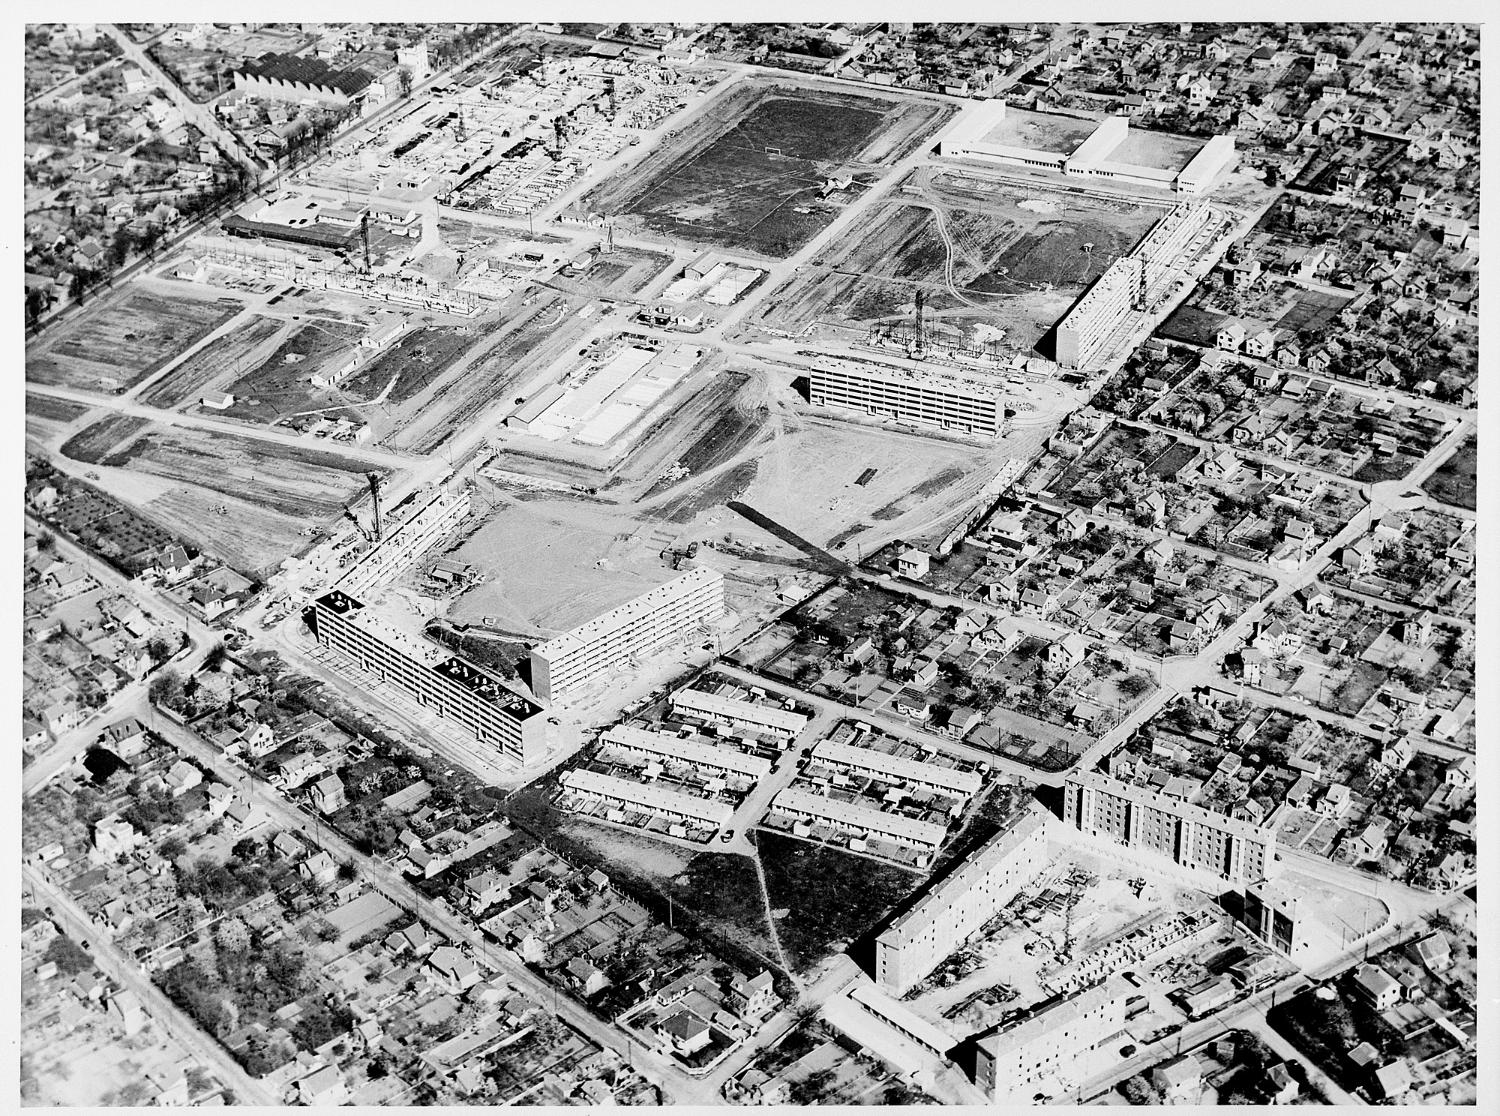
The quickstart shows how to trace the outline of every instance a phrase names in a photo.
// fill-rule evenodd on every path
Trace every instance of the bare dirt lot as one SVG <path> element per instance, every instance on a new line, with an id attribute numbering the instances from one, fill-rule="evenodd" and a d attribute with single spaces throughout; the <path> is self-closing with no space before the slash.
<path id="1" fill-rule="evenodd" d="M 521 502 L 504 502 L 487 522 L 457 549 L 455 557 L 484 571 L 491 579 L 461 596 L 448 613 L 457 622 L 482 622 L 492 616 L 494 625 L 523 635 L 546 634 L 574 627 L 677 575 L 660 560 L 661 543 L 653 541 L 650 529 L 619 508 L 588 501 L 537 497 Z"/>
<path id="2" fill-rule="evenodd" d="M 804 336 L 814 323 L 823 334 L 896 323 L 910 317 L 921 292 L 936 338 L 981 349 L 1003 337 L 1011 350 L 1029 352 L 1068 307 L 1116 258 L 1127 253 L 1161 213 L 1154 208 L 1075 195 L 1067 191 L 919 171 L 884 205 L 826 249 L 810 267 L 801 269 L 767 299 L 759 323 L 779 332 Z"/>
<path id="3" fill-rule="evenodd" d="M 341 391 L 357 402 L 385 401 L 394 404 L 404 403 L 440 378 L 446 371 L 478 339 L 472 327 L 432 326 L 410 332 L 394 346 L 352 376 L 341 387 Z"/>
<path id="4" fill-rule="evenodd" d="M 145 404 L 163 408 L 173 408 L 188 400 L 197 398 L 223 375 L 233 373 L 244 362 L 252 358 L 257 349 L 286 327 L 286 322 L 256 314 L 226 334 L 215 339 L 184 360 L 138 397 Z"/>
<path id="5" fill-rule="evenodd" d="M 283 416 L 339 405 L 339 401 L 331 391 L 313 386 L 309 377 L 324 364 L 347 354 L 365 331 L 364 326 L 323 319 L 301 322 L 260 365 L 233 381 L 224 389 L 235 397 L 235 403 L 223 413 L 227 416 L 270 424 Z"/>
<path id="6" fill-rule="evenodd" d="M 136 284 L 125 295 L 99 304 L 50 336 L 27 347 L 26 378 L 42 383 L 116 393 L 127 391 L 242 310 L 242 305 L 233 299 L 201 300 L 175 293 L 169 297 Z"/>
<path id="7" fill-rule="evenodd" d="M 90 409 L 87 405 L 27 392 L 25 400 L 26 420 L 26 436 L 29 444 L 45 444 L 57 437 L 71 424 L 82 418 Z"/>
<path id="8" fill-rule="evenodd" d="M 77 433 L 60 448 L 64 456 L 88 464 L 98 464 L 121 442 L 146 428 L 150 420 L 142 417 L 122 415 L 111 415 Z"/>
<path id="9" fill-rule="evenodd" d="M 362 484 L 368 468 L 364 464 L 325 450 L 278 445 L 251 438 L 178 428 L 152 427 L 145 432 L 116 439 L 124 443 L 99 462 L 107 467 L 127 469 L 199 486 L 286 515 L 312 521 L 333 516 Z"/>
<path id="10" fill-rule="evenodd" d="M 735 86 L 695 119 L 670 143 L 619 179 L 597 186 L 585 202 L 593 211 L 632 214 L 652 230 L 685 239 L 782 257 L 792 254 L 835 218 L 839 204 L 821 200 L 818 188 L 832 173 L 887 164 L 952 113 L 947 106 L 922 102 L 900 103 L 876 97 L 750 81 Z"/>

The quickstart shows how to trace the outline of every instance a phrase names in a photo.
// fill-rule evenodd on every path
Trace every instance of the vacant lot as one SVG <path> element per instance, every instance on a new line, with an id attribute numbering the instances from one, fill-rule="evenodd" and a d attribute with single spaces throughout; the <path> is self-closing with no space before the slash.
<path id="1" fill-rule="evenodd" d="M 365 332 L 365 326 L 328 320 L 305 321 L 286 338 L 264 362 L 232 382 L 224 389 L 235 397 L 234 405 L 223 413 L 233 417 L 268 423 L 284 416 L 335 405 L 333 392 L 312 386 L 310 376 L 327 362 L 342 358 Z"/>
<path id="2" fill-rule="evenodd" d="M 870 150 L 881 135 L 910 137 L 930 131 L 945 113 L 940 106 L 916 103 L 898 104 L 873 97 L 750 83 L 740 85 L 695 120 L 658 158 L 645 160 L 634 175 L 596 189 L 588 202 L 593 209 L 636 215 L 651 229 L 680 237 L 782 257 L 792 254 L 831 222 L 840 209 L 818 195 L 823 181 L 846 165 L 894 156 L 889 144 L 880 152 Z"/>
<path id="3" fill-rule="evenodd" d="M 794 838 L 758 831 L 755 835 L 779 938 L 793 964 L 804 973 L 869 932 L 882 918 L 915 889 L 921 878 L 904 869 Z"/>
<path id="4" fill-rule="evenodd" d="M 327 451 L 284 446 L 232 435 L 155 427 L 136 437 L 99 463 L 196 485 L 288 516 L 317 520 L 336 514 L 352 493 L 361 486 L 367 465 Z"/>
<path id="5" fill-rule="evenodd" d="M 96 307 L 49 340 L 33 345 L 27 355 L 26 378 L 42 383 L 123 394 L 239 312 L 242 304 L 233 300 L 199 300 L 176 294 L 170 297 L 139 288 L 116 300 Z"/>
<path id="6" fill-rule="evenodd" d="M 1477 467 L 1478 445 L 1477 436 L 1468 438 L 1424 483 L 1423 488 L 1436 499 L 1452 505 L 1475 510 L 1477 495 Z"/>
<path id="7" fill-rule="evenodd" d="M 113 415 L 87 427 L 68 440 L 61 448 L 63 455 L 71 459 L 89 464 L 98 464 L 107 457 L 112 449 L 127 438 L 139 432 L 149 425 L 149 419 L 135 416 Z"/>
<path id="8" fill-rule="evenodd" d="M 28 440 L 44 442 L 61 432 L 62 428 L 79 419 L 91 409 L 86 405 L 27 392 L 25 400 L 26 431 Z"/>
<path id="9" fill-rule="evenodd" d="M 341 391 L 358 402 L 372 402 L 378 399 L 393 404 L 405 402 L 437 380 L 475 340 L 474 332 L 467 327 L 435 326 L 413 331 L 341 385 Z"/>
<path id="10" fill-rule="evenodd" d="M 180 363 L 139 397 L 144 404 L 164 408 L 173 408 L 190 399 L 196 398 L 224 373 L 240 370 L 240 364 L 285 326 L 284 322 L 257 314 L 224 335 L 214 340 Z"/>

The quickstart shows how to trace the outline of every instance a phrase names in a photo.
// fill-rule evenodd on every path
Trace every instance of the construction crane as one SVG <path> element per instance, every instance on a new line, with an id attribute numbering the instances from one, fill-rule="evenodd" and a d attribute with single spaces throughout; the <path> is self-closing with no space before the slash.
<path id="1" fill-rule="evenodd" d="M 373 542 L 379 544 L 382 539 L 382 527 L 380 505 L 380 487 L 383 479 L 380 474 L 372 472 L 366 475 L 373 501 Z"/>
<path id="2" fill-rule="evenodd" d="M 915 296 L 915 346 L 914 353 L 919 356 L 926 351 L 925 319 L 925 291 L 919 289 Z"/>
<path id="3" fill-rule="evenodd" d="M 360 224 L 363 250 L 363 267 L 364 273 L 369 274 L 372 270 L 371 265 L 369 235 L 369 212 L 365 211 L 361 216 Z"/>

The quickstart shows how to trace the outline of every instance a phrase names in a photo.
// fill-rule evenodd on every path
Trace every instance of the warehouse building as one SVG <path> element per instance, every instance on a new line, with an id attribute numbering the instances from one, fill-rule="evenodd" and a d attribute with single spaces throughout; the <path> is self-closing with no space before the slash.
<path id="1" fill-rule="evenodd" d="M 840 769 L 857 772 L 887 782 L 901 783 L 944 794 L 968 798 L 979 791 L 984 777 L 977 771 L 957 769 L 824 739 L 816 745 L 812 754 L 813 759 Z"/>
<path id="2" fill-rule="evenodd" d="M 780 791 L 772 802 L 772 809 L 797 819 L 828 825 L 861 838 L 870 837 L 929 852 L 935 851 L 946 837 L 946 827 L 864 805 L 830 798 L 792 785 Z"/>
<path id="3" fill-rule="evenodd" d="M 585 769 L 571 769 L 562 773 L 560 781 L 565 789 L 582 797 L 633 810 L 647 810 L 674 820 L 723 829 L 729 825 L 734 809 L 726 802 L 696 797 L 653 784 L 624 779 Z"/>
<path id="4" fill-rule="evenodd" d="M 313 99 L 330 105 L 343 106 L 370 85 L 372 79 L 368 73 L 357 67 L 341 71 L 318 59 L 269 52 L 233 70 L 234 87 L 252 96 L 294 101 Z"/>
<path id="5" fill-rule="evenodd" d="M 1034 807 L 970 855 L 879 935 L 876 944 L 876 980 L 898 996 L 919 983 L 943 960 L 996 915 L 1051 863 L 1046 850 L 1046 813 Z"/>
<path id="6" fill-rule="evenodd" d="M 522 764 L 534 763 L 546 752 L 547 723 L 540 706 L 507 688 L 500 679 L 461 659 L 442 653 L 435 645 L 400 630 L 370 613 L 362 603 L 338 588 L 316 599 L 314 606 L 314 632 L 319 643 L 345 655 L 363 668 L 414 697 L 420 704 L 473 735 L 475 740 L 494 749 L 499 756 Z"/>
<path id="7" fill-rule="evenodd" d="M 633 660 L 650 655 L 718 619 L 724 612 L 724 579 L 718 571 L 699 567 L 531 650 L 530 657 L 532 691 L 545 702 L 593 682 L 607 680 L 616 672 L 628 669 Z"/>
<path id="8" fill-rule="evenodd" d="M 674 713 L 691 717 L 722 727 L 745 729 L 776 736 L 791 738 L 801 731 L 808 721 L 807 715 L 794 711 L 692 689 L 682 689 L 671 695 L 671 703 Z"/>
<path id="9" fill-rule="evenodd" d="M 854 364 L 828 360 L 809 371 L 809 400 L 814 406 L 855 410 L 872 416 L 933 426 L 946 430 L 995 438 L 1000 434 L 1004 416 L 1004 392 L 996 381 L 977 375 L 963 375 L 934 370 L 910 370 L 892 365 L 869 363 Z"/>
<path id="10" fill-rule="evenodd" d="M 1164 857 L 1184 868 L 1243 886 L 1275 874 L 1275 828 L 1233 818 L 1164 794 L 1092 771 L 1070 773 L 1064 788 L 1064 821 L 1080 830 L 1124 846 Z"/>
<path id="11" fill-rule="evenodd" d="M 678 737 L 628 726 L 613 726 L 602 737 L 602 743 L 628 752 L 687 764 L 700 769 L 758 780 L 771 772 L 771 762 L 765 758 Z"/>

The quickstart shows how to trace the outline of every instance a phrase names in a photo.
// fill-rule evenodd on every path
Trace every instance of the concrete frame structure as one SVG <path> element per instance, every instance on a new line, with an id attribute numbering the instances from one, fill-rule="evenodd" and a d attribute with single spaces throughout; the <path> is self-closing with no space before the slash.
<path id="1" fill-rule="evenodd" d="M 533 648 L 530 654 L 532 690 L 544 702 L 627 667 L 633 659 L 653 653 L 693 629 L 720 617 L 724 610 L 723 576 L 717 571 L 700 567 L 648 592 L 560 636 Z"/>
<path id="2" fill-rule="evenodd" d="M 1224 171 L 1234 163 L 1236 156 L 1233 137 L 1225 135 L 1212 136 L 1180 170 L 1150 167 L 1108 159 L 1127 139 L 1131 122 L 1124 116 L 1108 116 L 1098 120 L 1095 129 L 1071 151 L 1045 151 L 986 139 L 1006 117 L 1008 109 L 1004 100 L 996 100 L 971 109 L 961 124 L 953 129 L 938 145 L 939 157 L 970 159 L 1056 171 L 1070 177 L 1108 180 L 1109 182 L 1196 195 L 1210 190 Z"/>
<path id="3" fill-rule="evenodd" d="M 547 723 L 540 706 L 506 687 L 499 678 L 455 656 L 448 655 L 426 640 L 403 632 L 368 612 L 363 604 L 341 589 L 333 589 L 314 601 L 314 628 L 318 642 L 349 657 L 366 670 L 413 696 L 419 703 L 473 734 L 477 742 L 493 747 L 501 757 L 524 765 L 541 759 L 547 745 Z"/>
<path id="4" fill-rule="evenodd" d="M 381 541 L 363 554 L 335 582 L 336 587 L 350 594 L 359 594 L 398 575 L 417 561 L 420 555 L 455 529 L 469 513 L 471 506 L 470 490 L 466 488 L 457 493 L 439 490 L 427 504 L 390 528 Z"/>
<path id="5" fill-rule="evenodd" d="M 824 739 L 814 747 L 812 758 L 835 767 L 873 776 L 884 781 L 906 783 L 941 793 L 969 798 L 983 786 L 983 776 L 978 772 L 951 768 Z"/>
<path id="6" fill-rule="evenodd" d="M 1019 819 L 969 855 L 959 865 L 888 926 L 876 939 L 876 981 L 899 996 L 924 979 L 935 967 L 1008 904 L 1050 864 L 1046 849 L 1048 813 L 1033 806 Z"/>
<path id="7" fill-rule="evenodd" d="M 1098 1048 L 1123 1031 L 1131 986 L 1118 975 L 1071 998 L 1059 1001 L 980 1039 L 976 1045 L 975 1082 L 993 1103 L 1031 1104 L 1038 1083 L 1049 1081 L 1056 1072 Z"/>
<path id="8" fill-rule="evenodd" d="M 773 798 L 772 809 L 800 819 L 820 822 L 863 837 L 874 837 L 909 847 L 931 851 L 939 847 L 947 835 L 946 827 L 854 803 L 837 800 L 793 786 L 783 789 Z"/>
<path id="9" fill-rule="evenodd" d="M 788 738 L 795 737 L 807 723 L 808 715 L 791 710 L 781 709 L 692 689 L 682 689 L 673 693 L 670 700 L 674 713 L 686 714 L 720 726 L 744 728 Z"/>
<path id="10" fill-rule="evenodd" d="M 934 370 L 908 370 L 894 365 L 850 364 L 830 361 L 809 370 L 809 400 L 814 406 L 855 410 L 871 415 L 997 438 L 1003 425 L 1005 392 L 998 382 Z"/>
<path id="11" fill-rule="evenodd" d="M 617 725 L 610 728 L 602 737 L 602 743 L 622 750 L 685 763 L 695 767 L 758 780 L 770 773 L 772 763 L 765 758 L 657 732 Z"/>
<path id="12" fill-rule="evenodd" d="M 1312 951 L 1313 945 L 1308 933 L 1312 920 L 1301 898 L 1272 881 L 1261 881 L 1245 889 L 1243 895 L 1243 921 L 1255 935 L 1279 954 L 1300 965 Z"/>
<path id="13" fill-rule="evenodd" d="M 675 818 L 722 829 L 730 824 L 734 810 L 728 803 L 696 797 L 651 784 L 636 782 L 585 769 L 571 769 L 562 773 L 560 783 L 565 789 L 588 798 L 638 809 L 646 809 Z"/>
<path id="14" fill-rule="evenodd" d="M 1064 787 L 1064 821 L 1083 832 L 1103 837 L 1117 844 L 1163 856 L 1181 867 L 1244 886 L 1267 878 L 1275 873 L 1276 829 L 1236 819 L 1172 797 L 1092 771 L 1070 773 Z"/>

